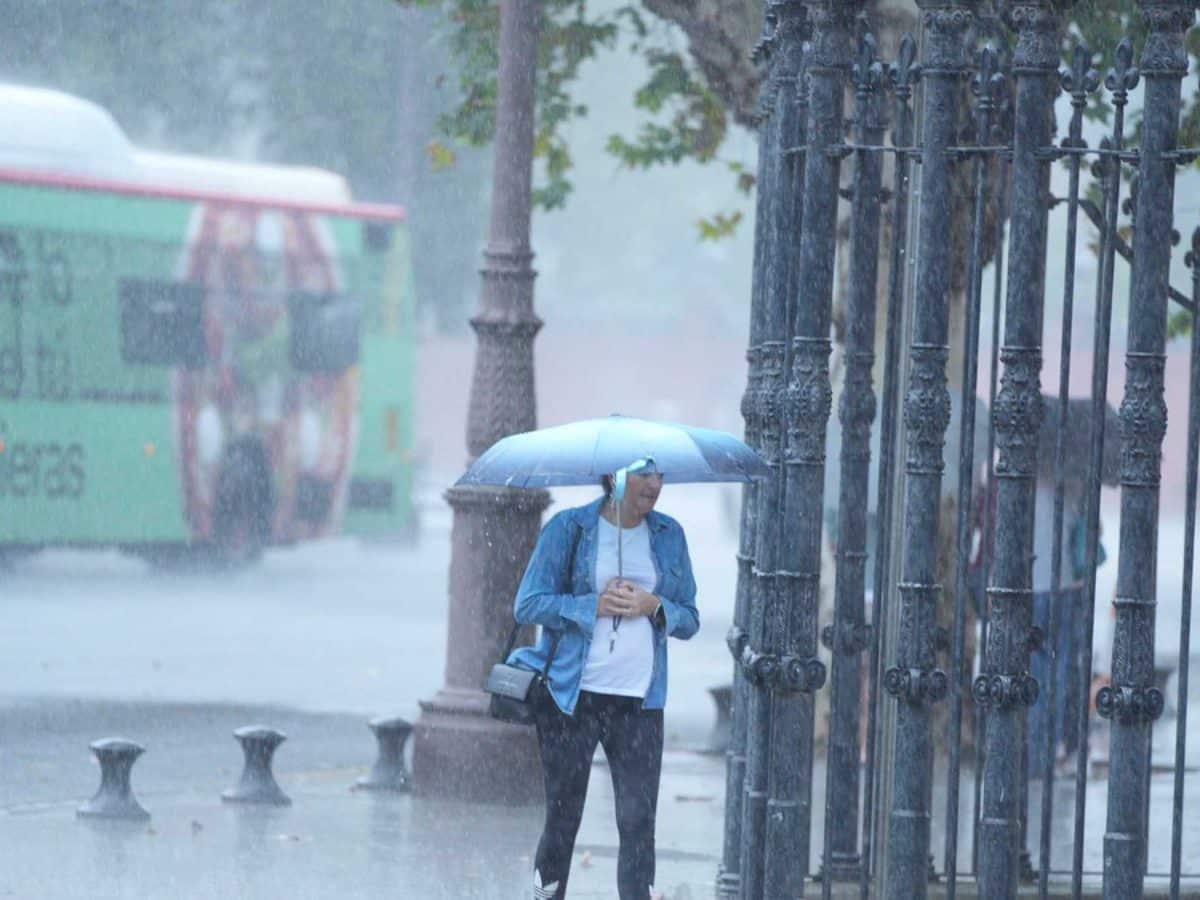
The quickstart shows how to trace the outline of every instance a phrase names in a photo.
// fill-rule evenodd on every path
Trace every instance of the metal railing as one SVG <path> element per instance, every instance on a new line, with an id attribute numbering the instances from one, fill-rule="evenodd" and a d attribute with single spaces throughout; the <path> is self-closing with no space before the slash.
<path id="1" fill-rule="evenodd" d="M 1007 35 L 970 0 L 920 0 L 921 38 L 904 37 L 890 66 L 881 61 L 860 1 L 772 0 L 757 56 L 763 81 L 748 388 L 743 400 L 747 438 L 771 464 L 772 476 L 745 490 L 735 622 L 728 641 L 735 663 L 725 840 L 717 893 L 746 900 L 802 896 L 809 886 L 815 772 L 814 702 L 827 674 L 817 658 L 817 634 L 832 652 L 829 737 L 825 755 L 821 894 L 829 899 L 837 881 L 856 883 L 861 897 L 924 898 L 933 876 L 934 831 L 944 836 L 945 895 L 954 898 L 960 879 L 975 880 L 980 897 L 1014 897 L 1019 883 L 1036 880 L 1039 895 L 1082 895 L 1085 876 L 1102 875 L 1105 898 L 1128 900 L 1145 891 L 1152 727 L 1166 705 L 1155 672 L 1155 629 L 1157 578 L 1168 302 L 1193 311 L 1200 300 L 1200 227 L 1185 258 L 1194 279 L 1190 293 L 1171 288 L 1175 170 L 1197 154 L 1177 147 L 1186 59 L 1183 39 L 1195 16 L 1195 0 L 1140 0 L 1146 35 L 1136 67 L 1131 40 L 1122 40 L 1102 81 L 1088 47 L 1069 42 L 1061 3 L 1023 0 L 1007 4 Z M 1110 762 L 1102 873 L 1085 871 L 1092 718 L 1093 645 L 1102 486 L 1119 484 L 1121 507 L 1111 682 L 1095 693 L 1095 713 L 1109 723 Z M 1184 537 L 1169 893 L 1178 897 L 1183 871 L 1184 783 L 1197 470 L 1200 457 L 1200 332 L 1192 328 Z M 829 359 L 836 254 L 848 253 L 835 572 L 819 572 L 826 432 L 833 403 Z M 1090 396 L 1070 398 L 1081 210 L 1099 233 Z M 1043 391 L 1042 352 L 1050 214 L 1060 202 L 1067 206 L 1058 368 L 1052 391 Z M 1117 256 L 1130 263 L 1125 395 L 1118 415 L 1107 399 Z M 1093 149 L 1084 140 L 1084 111 L 1102 91 L 1111 110 L 1111 134 Z M 959 368 L 957 480 L 943 479 L 945 444 L 954 409 L 947 372 Z M 1055 803 L 1054 783 L 1062 742 L 1076 755 L 1071 804 Z M 991 360 L 979 358 L 986 264 L 994 264 Z M 974 435 L 980 363 L 990 364 L 987 448 Z M 960 866 L 960 786 L 973 789 L 969 866 Z M 937 703 L 949 697 L 944 783 L 935 778 Z M 875 368 L 880 262 L 888 264 L 883 366 Z M 1054 826 L 1070 817 L 1070 869 L 1055 866 Z M 1141 86 L 1138 147 L 1126 149 L 1126 106 Z M 955 510 L 951 564 L 938 554 L 947 495 Z M 973 700 L 974 765 L 964 773 L 964 702 Z M 834 619 L 818 628 L 821 577 L 834 581 Z M 873 561 L 868 552 L 871 465 L 878 479 Z M 1053 143 L 1059 94 L 1071 99 L 1064 140 Z M 1049 190 L 1055 163 L 1068 170 L 1066 198 Z M 839 197 L 848 200 L 849 240 L 839 247 Z M 1101 200 L 1084 195 L 1081 175 L 1090 161 Z M 974 623 L 967 599 L 981 581 L 987 593 Z M 904 276 L 911 245 L 919 248 L 911 291 Z M 871 432 L 880 418 L 880 459 L 871 461 Z M 961 285 L 961 338 L 950 321 Z M 892 522 L 900 529 L 899 559 L 891 559 Z M 869 622 L 865 600 L 870 562 L 874 578 Z M 1033 572 L 1038 554 L 1049 558 L 1049 576 Z M 882 715 L 880 689 L 894 701 L 893 716 Z M 843 165 L 854 175 L 848 192 L 839 190 Z M 935 782 L 944 785 L 945 809 L 935 808 Z M 891 184 L 883 188 L 886 155 L 894 159 Z M 1031 780 L 1040 783 L 1039 803 L 1031 808 Z M 979 658 L 968 651 L 977 628 Z"/>

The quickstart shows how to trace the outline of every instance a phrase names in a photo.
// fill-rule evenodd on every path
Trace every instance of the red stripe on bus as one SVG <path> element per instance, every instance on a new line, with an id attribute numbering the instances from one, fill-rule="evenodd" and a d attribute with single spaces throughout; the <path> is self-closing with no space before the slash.
<path id="1" fill-rule="evenodd" d="M 0 168 L 0 182 L 26 184 L 34 186 L 112 193 L 153 198 L 206 202 L 218 202 L 236 205 L 273 208 L 380 221 L 403 221 L 407 212 L 401 207 L 383 204 L 361 203 L 336 204 L 320 203 L 307 203 L 260 197 L 247 197 L 214 191 L 165 188 L 130 182 L 56 173 Z"/>

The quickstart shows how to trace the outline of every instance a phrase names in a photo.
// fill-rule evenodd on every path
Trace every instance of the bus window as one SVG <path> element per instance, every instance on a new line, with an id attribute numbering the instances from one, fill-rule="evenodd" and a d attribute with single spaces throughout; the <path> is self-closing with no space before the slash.
<path id="1" fill-rule="evenodd" d="M 292 368 L 301 372 L 333 373 L 343 371 L 358 362 L 360 351 L 360 334 L 362 322 L 362 304 L 357 298 L 328 294 L 293 292 L 288 299 L 291 331 L 290 351 Z"/>
<path id="2" fill-rule="evenodd" d="M 200 368 L 207 362 L 207 347 L 204 329 L 204 286 L 193 282 L 170 282 L 141 279 L 122 279 L 120 286 L 121 318 L 121 352 L 125 362 L 138 364 Z"/>

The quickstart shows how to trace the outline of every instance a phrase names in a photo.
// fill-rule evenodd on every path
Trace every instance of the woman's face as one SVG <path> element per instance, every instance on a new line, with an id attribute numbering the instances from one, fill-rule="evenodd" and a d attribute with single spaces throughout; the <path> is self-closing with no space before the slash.
<path id="1" fill-rule="evenodd" d="M 627 474 L 625 497 L 623 503 L 626 509 L 643 517 L 653 509 L 661 492 L 663 484 L 663 476 L 656 472 L 642 474 Z"/>

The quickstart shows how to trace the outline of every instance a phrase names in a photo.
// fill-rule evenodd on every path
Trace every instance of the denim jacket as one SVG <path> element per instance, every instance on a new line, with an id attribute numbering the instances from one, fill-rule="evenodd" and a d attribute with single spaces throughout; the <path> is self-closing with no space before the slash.
<path id="1" fill-rule="evenodd" d="M 542 625 L 540 638 L 536 646 L 517 649 L 509 658 L 510 664 L 542 672 L 555 635 L 560 639 L 548 674 L 549 691 L 564 714 L 573 714 L 580 690 L 580 683 L 597 619 L 598 592 L 594 583 L 600 513 L 605 497 L 591 503 L 555 514 L 543 529 L 518 589 L 514 614 L 518 623 Z M 661 602 L 664 623 L 654 620 L 654 654 L 652 678 L 642 707 L 646 709 L 661 709 L 665 705 L 667 678 L 667 636 L 689 639 L 699 630 L 699 617 L 695 602 L 696 587 L 683 529 L 675 519 L 652 510 L 645 519 L 649 529 L 651 554 L 658 576 L 654 593 Z M 566 571 L 574 548 L 574 565 Z"/>

